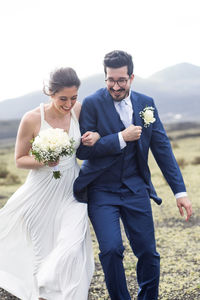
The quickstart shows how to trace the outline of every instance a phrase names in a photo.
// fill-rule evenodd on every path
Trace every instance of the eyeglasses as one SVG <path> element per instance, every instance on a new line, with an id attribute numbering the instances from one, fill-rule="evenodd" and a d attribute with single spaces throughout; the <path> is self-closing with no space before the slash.
<path id="1" fill-rule="evenodd" d="M 107 84 L 111 87 L 112 87 L 116 84 L 115 83 L 119 84 L 117 85 L 122 88 L 125 87 L 129 79 L 121 78 L 117 80 L 111 79 L 113 78 L 109 78 L 105 80 Z"/>

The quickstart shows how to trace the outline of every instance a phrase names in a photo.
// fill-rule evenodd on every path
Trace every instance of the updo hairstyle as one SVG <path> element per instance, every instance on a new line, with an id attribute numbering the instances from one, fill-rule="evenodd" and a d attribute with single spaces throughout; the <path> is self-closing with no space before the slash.
<path id="1" fill-rule="evenodd" d="M 74 69 L 70 68 L 71 67 L 68 67 L 64 68 L 60 68 L 50 73 L 50 78 L 48 84 L 49 85 L 44 85 L 43 90 L 44 94 L 51 96 L 55 95 L 55 94 L 63 89 L 63 88 L 68 87 L 76 86 L 77 88 L 78 89 L 80 85 L 80 80 L 77 75 Z"/>

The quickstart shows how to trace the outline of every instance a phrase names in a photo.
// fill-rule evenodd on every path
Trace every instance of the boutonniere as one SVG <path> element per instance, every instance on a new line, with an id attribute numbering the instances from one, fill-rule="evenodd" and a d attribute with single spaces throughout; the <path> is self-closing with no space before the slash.
<path id="1" fill-rule="evenodd" d="M 140 117 L 143 119 L 144 123 L 144 127 L 146 128 L 150 126 L 150 124 L 155 122 L 157 120 L 154 117 L 154 108 L 149 106 L 146 106 L 143 110 L 139 112 Z"/>

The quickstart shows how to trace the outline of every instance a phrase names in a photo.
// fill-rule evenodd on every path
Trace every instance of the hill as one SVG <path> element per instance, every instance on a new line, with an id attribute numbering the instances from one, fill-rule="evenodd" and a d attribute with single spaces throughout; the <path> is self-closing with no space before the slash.
<path id="1" fill-rule="evenodd" d="M 133 82 L 133 89 L 137 91 L 153 97 L 159 110 L 162 121 L 166 123 L 175 122 L 196 121 L 200 121 L 199 110 L 200 112 L 200 67 L 186 63 L 182 63 L 170 67 L 160 71 L 145 79 L 136 76 Z M 25 112 L 32 109 L 40 104 L 40 103 L 49 101 L 48 97 L 44 95 L 40 90 L 17 98 L 5 100 L 0 103 L 0 120 L 20 119 Z M 81 102 L 83 98 L 98 89 L 105 86 L 104 81 L 104 74 L 98 74 L 82 80 L 82 83 L 79 92 L 79 101 Z"/>

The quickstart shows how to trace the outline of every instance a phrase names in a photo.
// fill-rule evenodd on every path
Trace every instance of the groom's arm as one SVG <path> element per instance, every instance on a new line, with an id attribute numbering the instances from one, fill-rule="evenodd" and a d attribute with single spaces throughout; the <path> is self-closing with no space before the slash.
<path id="1" fill-rule="evenodd" d="M 174 194 L 180 193 L 181 192 L 185 192 L 186 190 L 182 175 L 179 167 L 174 156 L 171 145 L 164 128 L 160 120 L 157 109 L 154 104 L 155 109 L 154 111 L 154 115 L 156 120 L 152 125 L 152 134 L 150 143 L 150 147 L 158 165 L 171 188 Z"/>
<path id="2" fill-rule="evenodd" d="M 156 121 L 153 125 L 150 147 L 159 167 L 172 190 L 176 198 L 178 208 L 182 217 L 184 215 L 183 208 L 184 207 L 186 211 L 187 216 L 185 221 L 188 221 L 192 213 L 192 208 L 191 203 L 188 197 L 186 192 L 186 188 L 184 182 L 181 172 L 174 155 L 172 149 L 169 139 L 161 122 L 156 108 L 154 105 L 155 109 L 155 117 Z"/>
<path id="3" fill-rule="evenodd" d="M 82 142 L 77 151 L 77 157 L 82 160 L 95 158 L 107 156 L 112 155 L 118 155 L 121 153 L 121 149 L 119 140 L 118 133 L 115 133 L 100 137 L 100 139 L 96 142 L 94 146 L 90 147 L 88 146 L 84 146 Z M 98 132 L 98 124 L 100 120 L 98 120 L 99 116 L 95 107 L 91 98 L 86 98 L 82 105 L 82 107 L 79 120 L 80 125 L 81 135 L 88 131 Z"/>

